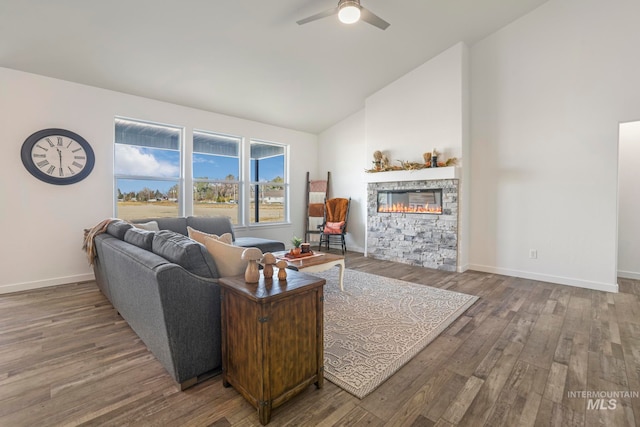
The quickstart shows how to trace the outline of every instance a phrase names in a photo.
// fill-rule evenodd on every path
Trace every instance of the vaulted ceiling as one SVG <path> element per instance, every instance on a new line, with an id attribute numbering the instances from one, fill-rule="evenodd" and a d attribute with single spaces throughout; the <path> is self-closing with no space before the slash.
<path id="1" fill-rule="evenodd" d="M 384 31 L 362 22 L 351 25 L 341 24 L 334 16 L 299 26 L 296 21 L 337 5 L 337 0 L 169 0 L 165 1 L 151 0 L 0 0 L 0 66 L 164 101 L 313 133 L 318 133 L 362 108 L 366 97 L 460 41 L 471 45 L 544 3 L 544 0 L 361 0 L 362 5 L 389 22 L 391 26 Z"/>

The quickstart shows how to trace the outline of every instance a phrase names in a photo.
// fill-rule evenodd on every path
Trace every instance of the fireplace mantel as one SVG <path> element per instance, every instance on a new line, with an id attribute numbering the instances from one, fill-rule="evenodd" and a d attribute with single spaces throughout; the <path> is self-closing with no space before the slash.
<path id="1" fill-rule="evenodd" d="M 364 181 L 367 183 L 390 182 L 411 181 L 441 180 L 444 179 L 459 179 L 459 168 L 454 166 L 449 166 L 447 167 L 429 168 L 413 170 L 403 170 L 379 172 L 365 173 Z"/>

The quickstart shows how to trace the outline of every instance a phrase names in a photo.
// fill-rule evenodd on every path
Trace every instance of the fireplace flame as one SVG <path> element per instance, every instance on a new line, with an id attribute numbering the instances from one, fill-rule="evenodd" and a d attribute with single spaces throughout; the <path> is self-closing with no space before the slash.
<path id="1" fill-rule="evenodd" d="M 418 205 L 414 205 L 412 206 L 401 203 L 392 204 L 380 205 L 377 212 L 388 213 L 419 213 L 442 214 L 442 206 L 433 204 L 432 206 L 428 204 L 424 206 Z"/>

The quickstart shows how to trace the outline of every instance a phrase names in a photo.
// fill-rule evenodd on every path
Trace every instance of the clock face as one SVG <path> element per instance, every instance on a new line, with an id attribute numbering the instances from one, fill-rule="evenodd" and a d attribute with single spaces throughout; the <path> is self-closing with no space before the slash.
<path id="1" fill-rule="evenodd" d="M 93 151 L 86 140 L 73 132 L 61 129 L 46 129 L 35 133 L 26 140 L 22 147 L 22 161 L 29 172 L 42 181 L 54 184 L 64 185 L 77 182 L 89 175 L 94 165 L 94 156 Z"/>

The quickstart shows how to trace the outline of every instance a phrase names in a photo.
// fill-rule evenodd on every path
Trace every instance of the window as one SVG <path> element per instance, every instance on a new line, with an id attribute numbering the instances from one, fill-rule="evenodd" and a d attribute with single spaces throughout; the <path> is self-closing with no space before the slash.
<path id="1" fill-rule="evenodd" d="M 288 184 L 285 171 L 286 159 L 286 146 L 273 143 L 252 140 L 250 144 L 250 165 L 251 169 L 250 198 L 250 223 L 278 223 L 287 221 L 287 202 Z"/>
<path id="2" fill-rule="evenodd" d="M 182 129 L 177 127 L 119 118 L 115 119 L 115 160 L 116 216 L 123 219 L 159 217 L 175 217 L 181 215 L 181 191 L 180 187 L 181 163 Z"/>
<path id="3" fill-rule="evenodd" d="M 156 217 L 201 216 L 229 216 L 234 225 L 277 224 L 288 221 L 288 145 L 256 140 L 246 140 L 242 137 L 194 129 L 191 141 L 184 141 L 184 127 L 147 122 L 141 120 L 115 117 L 114 158 L 115 216 L 124 219 L 140 219 Z M 183 157 L 183 151 L 191 157 Z M 193 199 L 188 199 L 191 190 Z M 191 174 L 184 176 L 190 170 Z"/>
<path id="4" fill-rule="evenodd" d="M 216 216 L 220 215 L 229 216 L 234 224 L 238 224 L 240 218 L 238 201 L 241 200 L 240 163 L 240 149 L 242 138 L 201 131 L 193 131 L 193 155 L 192 159 L 193 175 L 193 202 L 194 216 Z"/>

